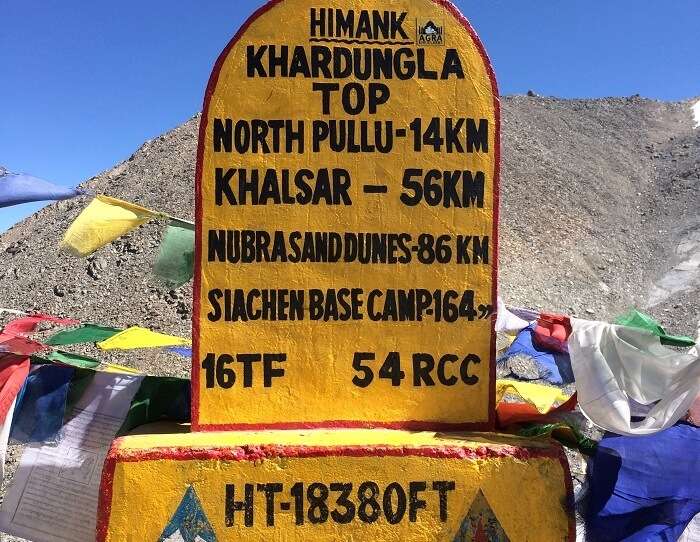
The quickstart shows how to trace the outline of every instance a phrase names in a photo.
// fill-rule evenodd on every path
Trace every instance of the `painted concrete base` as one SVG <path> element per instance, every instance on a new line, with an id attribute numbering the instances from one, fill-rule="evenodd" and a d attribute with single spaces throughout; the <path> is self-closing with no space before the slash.
<path id="1" fill-rule="evenodd" d="M 127 436 L 115 442 L 104 468 L 97 542 L 203 542 L 348 540 L 357 541 L 520 541 L 537 542 L 574 541 L 570 474 L 561 448 L 494 434 L 443 434 L 361 429 L 337 430 L 156 434 Z"/>

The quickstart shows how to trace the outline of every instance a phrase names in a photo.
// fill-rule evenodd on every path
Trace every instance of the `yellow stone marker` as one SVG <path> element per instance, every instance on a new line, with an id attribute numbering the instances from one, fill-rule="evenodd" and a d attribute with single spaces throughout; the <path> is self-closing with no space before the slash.
<path id="1" fill-rule="evenodd" d="M 492 429 L 494 420 L 494 341 L 492 312 L 495 304 L 500 123 L 498 91 L 489 60 L 474 31 L 453 5 L 442 0 L 272 0 L 250 18 L 220 56 L 209 80 L 201 119 L 197 165 L 197 219 L 194 308 L 193 427 L 199 430 L 322 427 L 382 427 L 420 429 Z"/>
<path id="2" fill-rule="evenodd" d="M 193 540 L 204 542 L 344 540 L 382 542 L 475 541 L 545 542 L 574 541 L 572 517 L 569 506 L 572 501 L 570 478 L 561 448 L 500 435 L 412 433 L 399 430 L 329 430 L 167 434 L 129 436 L 116 441 L 105 465 L 97 542 L 151 542 Z"/>

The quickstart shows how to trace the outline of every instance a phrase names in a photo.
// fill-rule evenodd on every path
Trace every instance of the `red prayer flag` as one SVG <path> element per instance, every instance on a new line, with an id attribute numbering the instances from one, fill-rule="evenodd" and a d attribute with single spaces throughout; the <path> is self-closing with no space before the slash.
<path id="1" fill-rule="evenodd" d="M 28 375 L 30 366 L 30 361 L 28 357 L 19 356 L 11 354 L 0 355 L 0 420 L 5 420 L 8 412 L 12 404 L 24 383 Z"/>
<path id="2" fill-rule="evenodd" d="M 5 354 L 13 354 L 23 356 L 28 356 L 46 349 L 48 348 L 47 346 L 23 336 L 19 335 L 10 334 L 3 332 L 0 335 L 0 355 Z"/>
<path id="3" fill-rule="evenodd" d="M 35 314 L 13 320 L 6 325 L 3 330 L 3 334 L 18 335 L 26 335 L 36 330 L 37 327 L 40 323 L 45 321 L 64 326 L 76 325 L 80 323 L 79 320 L 59 318 L 53 316 L 42 314 Z"/>
<path id="4" fill-rule="evenodd" d="M 572 331 L 572 327 L 568 316 L 546 313 L 541 313 L 538 319 L 533 335 L 533 342 L 538 346 L 554 352 L 568 353 L 568 348 L 567 344 L 568 338 Z"/>
<path id="5" fill-rule="evenodd" d="M 501 402 L 496 406 L 497 422 L 498 428 L 503 429 L 512 424 L 530 422 L 537 423 L 545 423 L 551 420 L 550 416 L 557 413 L 573 411 L 577 403 L 577 396 L 575 392 L 567 401 L 558 406 L 551 409 L 547 413 L 542 414 L 537 410 L 535 406 L 529 403 L 513 403 Z"/>

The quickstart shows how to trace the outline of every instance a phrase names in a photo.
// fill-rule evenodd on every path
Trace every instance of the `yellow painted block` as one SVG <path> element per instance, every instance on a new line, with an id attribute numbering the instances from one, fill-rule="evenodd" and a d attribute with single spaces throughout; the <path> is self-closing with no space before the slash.
<path id="1" fill-rule="evenodd" d="M 334 430 L 164 434 L 130 436 L 116 440 L 104 469 L 97 542 L 150 542 L 192 540 L 199 542 L 269 541 L 385 541 L 408 542 L 485 540 L 543 542 L 574 541 L 570 504 L 572 499 L 570 477 L 561 448 L 494 434 L 452 434 L 358 429 Z"/>
<path id="2" fill-rule="evenodd" d="M 193 341 L 193 426 L 199 431 L 328 427 L 384 427 L 408 429 L 490 430 L 494 422 L 494 314 L 496 282 L 500 122 L 498 90 L 488 57 L 473 29 L 450 2 L 439 0 L 274 0 L 253 14 L 221 54 L 210 76 L 201 119 L 196 178 L 196 239 Z"/>

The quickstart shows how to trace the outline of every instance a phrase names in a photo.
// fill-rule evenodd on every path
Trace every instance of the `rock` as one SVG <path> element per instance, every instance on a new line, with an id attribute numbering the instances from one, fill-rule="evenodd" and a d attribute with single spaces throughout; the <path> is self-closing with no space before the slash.
<path id="1" fill-rule="evenodd" d="M 124 244 L 125 250 L 126 252 L 136 254 L 142 252 L 142 248 L 138 245 L 129 241 L 128 241 Z"/>
<path id="2" fill-rule="evenodd" d="M 19 241 L 14 243 L 13 243 L 6 248 L 5 252 L 9 254 L 14 255 L 18 254 L 22 252 L 26 249 L 26 245 L 24 241 Z"/>
<path id="3" fill-rule="evenodd" d="M 101 272 L 108 270 L 108 261 L 103 257 L 92 254 L 88 259 L 87 273 L 92 279 L 99 280 L 101 277 Z"/>

